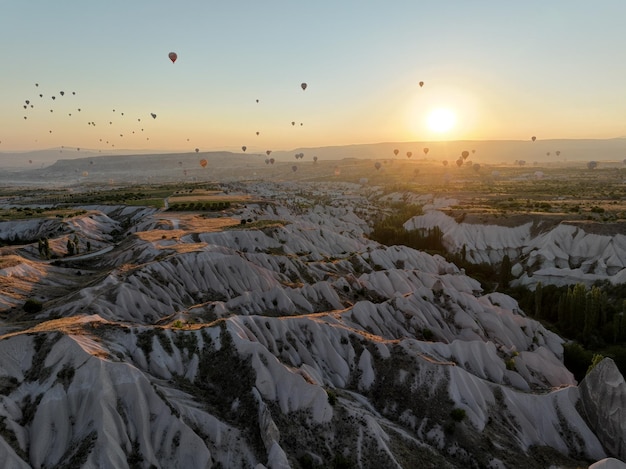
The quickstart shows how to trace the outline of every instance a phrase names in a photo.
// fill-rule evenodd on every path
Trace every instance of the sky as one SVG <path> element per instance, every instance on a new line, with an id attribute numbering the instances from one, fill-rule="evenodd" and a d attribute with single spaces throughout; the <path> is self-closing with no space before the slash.
<path id="1" fill-rule="evenodd" d="M 386 142 L 453 140 L 513 140 L 575 138 L 610 138 L 626 136 L 626 27 L 626 1 L 530 0 L 519 2 L 497 0 L 269 0 L 261 1 L 159 0 L 0 0 L 0 51 L 3 59 L 0 83 L 0 152 L 53 148 L 148 149 L 163 151 L 223 150 L 255 152 L 317 146 Z M 179 54 L 175 64 L 168 59 L 170 51 Z"/>

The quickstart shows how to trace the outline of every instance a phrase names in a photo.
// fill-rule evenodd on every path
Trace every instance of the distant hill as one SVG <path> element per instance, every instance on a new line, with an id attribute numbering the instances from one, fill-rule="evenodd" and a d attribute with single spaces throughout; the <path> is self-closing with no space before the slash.
<path id="1" fill-rule="evenodd" d="M 626 158 L 626 138 L 609 139 L 558 139 L 529 141 L 510 140 L 427 142 L 391 142 L 372 144 L 359 144 L 343 146 L 332 146 L 308 148 L 298 148 L 288 152 L 276 151 L 271 155 L 278 159 L 287 157 L 293 159 L 295 154 L 302 152 L 309 158 L 316 156 L 320 159 L 367 158 L 407 158 L 407 152 L 412 152 L 412 159 L 456 160 L 464 150 L 469 151 L 471 160 L 480 163 L 511 163 L 517 160 L 524 160 L 528 163 L 539 162 L 605 160 L 620 161 Z M 398 155 L 394 156 L 394 149 L 399 149 Z M 424 153 L 423 148 L 429 148 L 428 154 Z M 560 155 L 555 155 L 558 150 Z"/>

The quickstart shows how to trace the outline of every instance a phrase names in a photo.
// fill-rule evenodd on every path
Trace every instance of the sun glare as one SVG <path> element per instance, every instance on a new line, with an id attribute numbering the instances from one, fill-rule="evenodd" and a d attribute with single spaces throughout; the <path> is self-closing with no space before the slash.
<path id="1" fill-rule="evenodd" d="M 444 133 L 448 132 L 453 129 L 456 122 L 456 116 L 454 112 L 449 109 L 445 108 L 437 108 L 430 112 L 427 118 L 427 124 L 429 129 L 434 132 L 439 133 Z"/>

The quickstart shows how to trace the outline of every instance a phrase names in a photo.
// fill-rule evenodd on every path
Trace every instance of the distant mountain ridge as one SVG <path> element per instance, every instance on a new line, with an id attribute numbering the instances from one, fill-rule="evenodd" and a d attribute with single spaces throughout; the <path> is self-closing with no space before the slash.
<path id="1" fill-rule="evenodd" d="M 626 158 L 626 137 L 608 139 L 538 139 L 534 142 L 527 140 L 473 140 L 390 142 L 322 146 L 318 147 L 300 147 L 290 150 L 273 150 L 271 156 L 277 160 L 286 160 L 291 161 L 296 153 L 303 153 L 308 160 L 316 156 L 320 159 L 342 159 L 347 158 L 380 159 L 407 158 L 407 152 L 411 152 L 413 159 L 449 160 L 454 162 L 465 149 L 471 153 L 471 158 L 481 163 L 513 162 L 519 159 L 527 162 L 588 161 L 592 160 L 607 161 L 621 161 Z M 191 152 L 179 152 L 164 150 L 105 150 L 65 147 L 23 152 L 0 152 L 0 168 L 25 168 L 47 166 L 61 159 L 98 158 L 106 156 L 125 156 L 159 154 L 195 154 Z M 213 150 L 207 153 L 226 153 L 246 155 L 263 155 L 266 150 L 249 148 L 247 153 Z M 428 153 L 424 154 L 424 148 L 428 148 Z M 396 148 L 399 155 L 393 154 Z"/>

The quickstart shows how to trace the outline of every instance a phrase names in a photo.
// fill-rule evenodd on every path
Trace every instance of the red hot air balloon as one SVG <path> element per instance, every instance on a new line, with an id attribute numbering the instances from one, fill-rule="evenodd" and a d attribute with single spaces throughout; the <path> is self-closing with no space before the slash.
<path id="1" fill-rule="evenodd" d="M 169 58 L 174 64 L 177 59 L 177 54 L 174 52 L 170 52 L 168 55 Z"/>
<path id="2" fill-rule="evenodd" d="M 206 159 L 201 159 L 200 162 L 200 164 L 203 168 L 207 166 L 207 162 L 208 163 Z"/>

